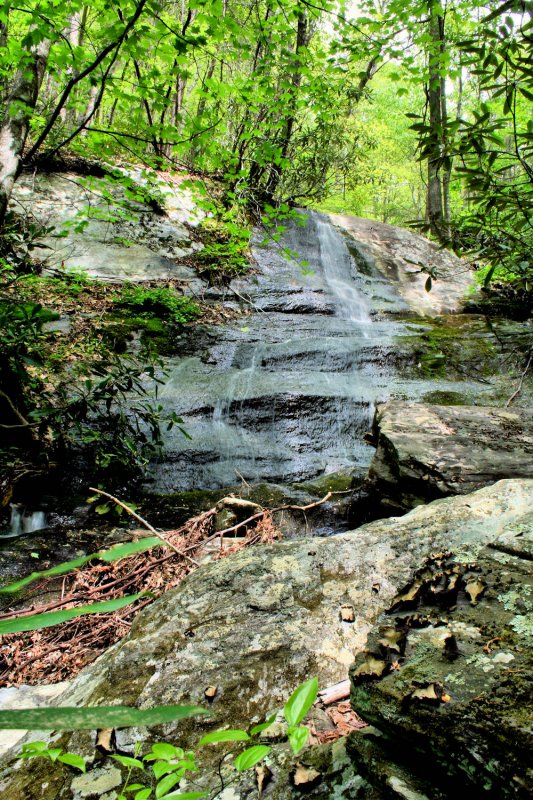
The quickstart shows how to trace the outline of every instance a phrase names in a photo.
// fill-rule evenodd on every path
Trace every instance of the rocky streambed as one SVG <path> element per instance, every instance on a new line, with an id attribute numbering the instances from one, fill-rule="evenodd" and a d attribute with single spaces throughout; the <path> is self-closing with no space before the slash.
<path id="1" fill-rule="evenodd" d="M 207 687 L 217 687 L 209 719 L 150 729 L 117 731 L 117 748 L 132 755 L 136 741 L 176 741 L 192 747 L 208 729 L 246 727 L 280 708 L 295 685 L 315 674 L 322 688 L 350 678 L 352 708 L 370 725 L 332 744 L 307 748 L 298 758 L 310 779 L 295 786 L 296 762 L 284 744 L 276 744 L 268 760 L 269 782 L 259 791 L 254 774 L 224 773 L 224 800 L 295 797 L 440 800 L 462 792 L 474 798 L 530 797 L 532 592 L 530 574 L 533 501 L 531 383 L 525 366 L 533 340 L 531 324 L 480 313 L 467 313 L 471 276 L 460 261 L 417 236 L 376 222 L 311 214 L 288 226 L 279 244 L 257 233 L 252 250 L 255 272 L 225 288 L 208 286 L 189 274 L 182 289 L 243 314 L 222 328 L 206 325 L 184 331 L 165 361 L 168 374 L 159 392 L 160 403 L 183 418 L 191 439 L 169 432 L 163 457 L 148 468 L 144 490 L 154 514 L 160 501 L 170 516 L 185 504 L 191 513 L 230 490 L 257 500 L 292 497 L 304 504 L 330 490 L 353 490 L 341 511 L 330 504 L 319 515 L 286 527 L 293 540 L 249 550 L 204 566 L 136 617 L 130 633 L 80 674 L 55 702 L 64 705 L 204 703 Z M 118 765 L 95 750 L 94 732 L 52 735 L 49 741 L 87 757 L 90 768 L 86 776 L 75 776 L 59 763 L 18 762 L 16 750 L 4 757 L 0 783 L 5 799 L 86 800 L 115 800 L 122 778 Z M 318 705 L 310 715 L 314 729 L 328 728 L 328 718 Z M 198 786 L 214 791 L 214 772 L 209 760 Z M 426 292 L 423 266 L 437 272 L 434 292 Z M 94 258 L 102 259 L 102 232 L 93 228 Z M 91 273 L 91 236 L 84 240 L 86 268 Z M 364 518 L 389 517 L 357 526 Z"/>

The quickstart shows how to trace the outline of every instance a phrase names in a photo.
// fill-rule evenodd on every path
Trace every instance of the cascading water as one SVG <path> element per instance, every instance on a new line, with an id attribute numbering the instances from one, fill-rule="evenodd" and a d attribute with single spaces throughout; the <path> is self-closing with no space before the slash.
<path id="1" fill-rule="evenodd" d="M 328 288 L 336 302 L 336 314 L 342 318 L 361 326 L 360 331 L 363 336 L 369 336 L 367 327 L 371 322 L 368 301 L 360 289 L 354 284 L 353 275 L 353 261 L 342 236 L 333 227 L 329 222 L 315 215 L 315 222 L 319 247 L 319 255 L 323 270 L 324 278 Z"/>
<path id="2" fill-rule="evenodd" d="M 167 444 L 167 458 L 155 471 L 155 487 L 167 491 L 227 486 L 239 481 L 239 474 L 252 481 L 294 482 L 344 468 L 367 467 L 371 451 L 361 439 L 369 424 L 376 389 L 367 375 L 363 377 L 358 371 L 364 350 L 373 347 L 370 305 L 343 236 L 321 215 L 311 212 L 305 225 L 289 224 L 280 244 L 256 242 L 253 250 L 259 273 L 237 287 L 239 294 L 250 298 L 252 314 L 235 327 L 218 332 L 219 341 L 201 358 L 190 358 L 173 363 L 171 378 L 159 394 L 165 404 L 176 403 L 175 409 L 184 417 L 190 442 L 173 433 Z M 286 250 L 296 255 L 291 259 L 283 254 Z"/>
<path id="3" fill-rule="evenodd" d="M 409 338 L 420 323 L 411 319 L 401 321 L 398 316 L 405 316 L 407 306 L 376 262 L 370 248 L 337 230 L 326 215 L 306 211 L 306 217 L 287 225 L 280 242 L 266 241 L 258 233 L 252 249 L 257 271 L 232 285 L 240 299 L 249 298 L 249 315 L 229 326 L 215 328 L 203 342 L 197 328 L 191 335 L 197 355 L 169 361 L 170 377 L 159 393 L 159 401 L 183 417 L 190 441 L 175 428 L 167 434 L 164 459 L 153 467 L 149 490 L 166 494 L 197 489 L 219 489 L 237 484 L 243 476 L 248 482 L 295 483 L 342 469 L 365 475 L 374 451 L 362 438 L 369 428 L 375 404 L 391 398 L 420 399 L 432 390 L 453 391 L 457 386 L 451 381 L 426 380 L 422 374 L 401 374 L 402 339 Z M 412 353 L 407 349 L 407 358 L 412 362 Z"/>
<path id="4" fill-rule="evenodd" d="M 45 512 L 41 511 L 29 511 L 21 504 L 15 503 L 11 505 L 10 526 L 9 530 L 0 533 L 0 539 L 7 538 L 14 538 L 26 534 L 32 533 L 47 527 L 47 520 Z"/>

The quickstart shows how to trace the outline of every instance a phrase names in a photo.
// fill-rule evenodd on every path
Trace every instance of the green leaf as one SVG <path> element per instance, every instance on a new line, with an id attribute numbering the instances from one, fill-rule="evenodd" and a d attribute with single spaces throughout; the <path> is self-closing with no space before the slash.
<path id="1" fill-rule="evenodd" d="M 300 726 L 290 730 L 288 734 L 288 739 L 294 754 L 297 754 L 304 746 L 308 740 L 309 732 L 308 728 L 304 726 Z"/>
<path id="2" fill-rule="evenodd" d="M 285 718 L 290 725 L 296 726 L 303 720 L 315 701 L 318 693 L 318 679 L 314 677 L 299 686 L 290 697 L 284 707 L 283 711 Z"/>
<path id="3" fill-rule="evenodd" d="M 65 574 L 79 568 L 90 561 L 98 559 L 107 563 L 111 563 L 120 559 L 136 553 L 143 552 L 157 545 L 161 546 L 163 542 L 157 537 L 145 537 L 137 541 L 117 545 L 109 549 L 90 554 L 67 562 L 64 562 L 50 569 L 33 573 L 25 578 L 0 588 L 0 594 L 5 593 L 14 593 L 18 592 L 29 584 L 41 578 Z"/>
<path id="4" fill-rule="evenodd" d="M 145 760 L 153 760 L 154 758 L 166 760 L 177 758 L 182 758 L 184 754 L 183 750 L 169 743 L 157 743 L 152 745 L 152 750 L 145 758 Z"/>
<path id="5" fill-rule="evenodd" d="M 271 748 L 265 745 L 256 745 L 246 749 L 235 759 L 234 764 L 235 767 L 239 772 L 244 771 L 252 767 L 267 756 L 266 755 L 270 752 Z"/>
<path id="6" fill-rule="evenodd" d="M 143 597 L 155 597 L 151 592 L 142 592 L 137 594 L 111 600 L 97 602 L 90 605 L 77 607 L 54 612 L 48 612 L 41 614 L 36 614 L 4 621 L 0 621 L 0 635 L 25 631 L 37 630 L 60 624 L 76 617 L 99 613 L 105 613 L 115 611 L 130 605 Z"/>
<path id="7" fill-rule="evenodd" d="M 116 728 L 157 725 L 192 716 L 209 714 L 207 710 L 194 706 L 164 705 L 148 709 L 140 709 L 124 706 L 98 706 L 82 708 L 76 707 L 57 707 L 11 710 L 0 710 L 0 729 L 39 730 L 90 730 L 102 728 Z"/>
<path id="8" fill-rule="evenodd" d="M 432 279 L 429 275 L 425 282 L 425 290 L 426 292 L 430 292 L 432 288 Z"/>
<path id="9" fill-rule="evenodd" d="M 58 761 L 60 762 L 76 768 L 85 773 L 86 771 L 86 766 L 85 759 L 78 755 L 71 753 L 65 753 L 58 756 Z"/>
<path id="10" fill-rule="evenodd" d="M 159 798 L 159 800 L 170 800 L 174 798 L 179 798 L 182 800 L 199 800 L 199 798 L 207 797 L 209 793 L 205 792 L 174 792 L 163 797 Z"/>
<path id="11" fill-rule="evenodd" d="M 134 796 L 134 800 L 148 800 L 151 794 L 152 790 L 148 787 L 141 790 L 137 792 Z"/>
<path id="12" fill-rule="evenodd" d="M 228 742 L 247 741 L 250 737 L 244 730 L 223 730 L 221 731 L 215 731 L 204 736 L 199 742 L 199 746 L 202 746 L 206 744 L 222 742 Z"/>
<path id="13" fill-rule="evenodd" d="M 484 287 L 486 288 L 490 283 L 496 269 L 496 265 L 493 265 L 488 271 L 483 282 Z"/>
<path id="14" fill-rule="evenodd" d="M 156 787 L 156 798 L 162 797 L 168 793 L 170 789 L 176 785 L 179 781 L 181 779 L 181 775 L 171 774 L 162 778 L 158 783 Z"/>
<path id="15" fill-rule="evenodd" d="M 27 752 L 32 754 L 42 752 L 47 750 L 48 746 L 46 742 L 38 741 L 27 743 L 22 745 L 22 754 Z"/>
<path id="16" fill-rule="evenodd" d="M 249 732 L 250 736 L 254 736 L 270 727 L 275 721 L 277 716 L 277 712 L 272 715 L 266 721 L 260 724 L 256 725 L 251 728 Z"/>

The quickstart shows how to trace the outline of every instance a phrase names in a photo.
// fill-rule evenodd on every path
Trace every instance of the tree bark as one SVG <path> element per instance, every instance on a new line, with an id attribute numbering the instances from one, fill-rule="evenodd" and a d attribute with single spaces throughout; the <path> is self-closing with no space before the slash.
<path id="1" fill-rule="evenodd" d="M 444 21 L 443 17 L 435 13 L 433 0 L 429 1 L 429 31 L 431 39 L 428 60 L 428 76 L 427 95 L 429 111 L 430 139 L 428 162 L 427 210 L 426 217 L 432 234 L 441 239 L 444 235 L 444 206 L 441 167 L 442 167 L 444 126 L 443 113 L 443 102 L 444 82 L 441 77 L 442 59 L 444 40 Z"/>
<path id="2" fill-rule="evenodd" d="M 45 40 L 32 49 L 29 63 L 17 72 L 6 102 L 5 114 L 0 131 L 0 225 L 3 224 L 13 187 L 21 168 L 21 159 L 27 138 L 32 115 L 34 111 L 42 82 L 51 45 L 51 40 Z"/>

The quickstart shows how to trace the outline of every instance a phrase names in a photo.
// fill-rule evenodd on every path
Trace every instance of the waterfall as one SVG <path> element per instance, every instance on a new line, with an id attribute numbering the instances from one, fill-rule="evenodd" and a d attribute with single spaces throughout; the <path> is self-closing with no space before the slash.
<path id="1" fill-rule="evenodd" d="M 216 488 L 237 483 L 241 474 L 247 481 L 296 482 L 328 472 L 356 467 L 365 471 L 371 454 L 361 437 L 368 428 L 376 392 L 367 367 L 362 372 L 359 367 L 373 362 L 372 349 L 380 338 L 374 335 L 367 275 L 360 276 L 342 235 L 325 216 L 311 211 L 305 224 L 288 223 L 279 243 L 267 241 L 258 233 L 252 250 L 258 271 L 233 284 L 240 295 L 251 298 L 250 315 L 233 324 L 216 330 L 216 338 L 200 356 L 172 360 L 170 380 L 159 391 L 159 400 L 183 417 L 191 439 L 186 441 L 177 431 L 170 431 L 166 443 L 167 459 L 155 467 L 155 487 L 164 491 Z"/>
<path id="2" fill-rule="evenodd" d="M 371 321 L 368 301 L 354 282 L 352 274 L 354 264 L 343 238 L 329 222 L 317 215 L 312 215 L 316 225 L 320 257 L 325 281 L 330 292 L 335 301 L 337 314 L 342 318 L 361 326 L 361 332 L 364 337 L 368 336 L 367 326 Z"/>
<path id="3" fill-rule="evenodd" d="M 47 527 L 47 520 L 45 512 L 40 510 L 34 511 L 29 511 L 20 503 L 11 504 L 10 529 L 5 533 L 0 533 L 0 538 L 14 538 L 26 534 L 32 533 Z"/>

